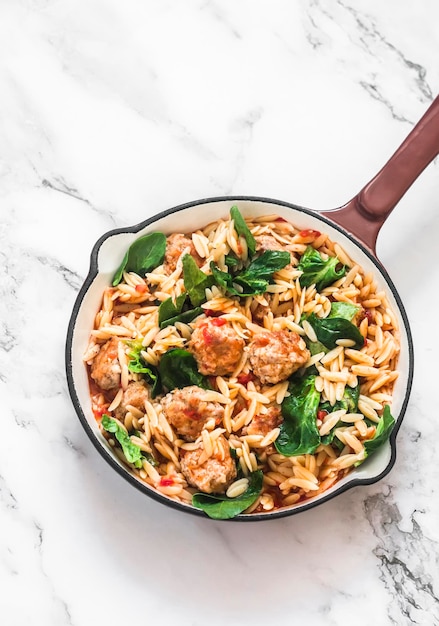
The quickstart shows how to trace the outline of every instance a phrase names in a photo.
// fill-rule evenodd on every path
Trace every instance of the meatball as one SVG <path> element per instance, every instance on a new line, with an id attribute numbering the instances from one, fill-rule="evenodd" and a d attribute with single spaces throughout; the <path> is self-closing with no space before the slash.
<path id="1" fill-rule="evenodd" d="M 129 405 L 145 412 L 144 401 L 148 399 L 148 391 L 145 385 L 141 382 L 134 381 L 129 383 L 123 394 L 122 401 L 116 409 L 115 412 L 117 419 L 123 419 L 127 412 L 127 408 Z"/>
<path id="2" fill-rule="evenodd" d="M 243 434 L 248 435 L 260 435 L 265 436 L 272 430 L 278 426 L 279 426 L 282 421 L 281 413 L 279 407 L 271 407 L 267 412 L 267 413 L 255 415 L 249 425 L 243 429 Z"/>
<path id="3" fill-rule="evenodd" d="M 119 340 L 115 337 L 111 337 L 101 348 L 99 352 L 93 361 L 91 367 L 91 376 L 99 387 L 104 390 L 108 390 L 116 388 L 120 386 L 121 374 L 121 368 L 118 359 L 118 348 Z"/>
<path id="4" fill-rule="evenodd" d="M 195 441 L 200 434 L 206 423 L 209 419 L 214 418 L 216 423 L 220 423 L 224 414 L 224 409 L 222 405 L 217 402 L 204 400 L 207 392 L 199 387 L 195 386 L 190 386 L 181 389 L 177 389 L 169 393 L 163 398 L 161 403 L 165 415 L 168 421 L 183 438 L 188 441 Z"/>
<path id="5" fill-rule="evenodd" d="M 262 383 L 277 383 L 286 379 L 294 372 L 304 365 L 310 356 L 310 354 L 303 339 L 296 333 L 285 330 L 280 331 L 265 331 L 258 333 L 250 345 L 249 350 L 249 358 L 253 373 L 259 378 Z"/>
<path id="6" fill-rule="evenodd" d="M 237 366 L 241 358 L 245 343 L 244 341 L 223 317 L 211 318 L 201 320 L 195 329 L 187 348 L 192 352 L 197 362 L 199 372 L 204 375 L 227 375 L 232 373 Z"/>
<path id="7" fill-rule="evenodd" d="M 184 251 L 186 249 L 189 254 L 193 256 L 199 266 L 202 266 L 202 260 L 196 252 L 192 239 L 183 234 L 177 233 L 167 237 L 167 242 L 164 261 L 164 270 L 166 274 L 171 274 L 176 269 L 177 263 L 181 255 Z"/>
<path id="8" fill-rule="evenodd" d="M 286 246 L 284 246 L 271 235 L 264 234 L 255 237 L 256 243 L 256 250 L 262 253 L 269 250 L 284 250 Z"/>
<path id="9" fill-rule="evenodd" d="M 187 451 L 181 459 L 181 471 L 190 485 L 205 493 L 225 493 L 228 487 L 237 476 L 236 465 L 231 455 L 228 443 L 224 436 L 220 435 L 216 442 L 216 447 L 212 456 L 199 465 L 199 460 L 204 451 L 203 447 L 192 451 Z"/>
<path id="10" fill-rule="evenodd" d="M 282 244 L 271 235 L 264 234 L 255 237 L 256 243 L 256 249 L 258 253 L 263 253 L 270 250 L 279 251 L 288 251 L 285 245 Z M 290 251 L 291 261 L 293 261 L 294 255 Z M 291 268 L 291 263 L 285 267 L 287 269 Z"/>

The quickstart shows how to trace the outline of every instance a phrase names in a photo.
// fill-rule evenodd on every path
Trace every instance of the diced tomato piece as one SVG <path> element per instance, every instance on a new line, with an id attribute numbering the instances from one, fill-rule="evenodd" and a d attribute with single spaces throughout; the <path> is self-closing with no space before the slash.
<path id="1" fill-rule="evenodd" d="M 268 337 L 264 336 L 261 336 L 257 338 L 258 347 L 259 346 L 263 347 L 267 345 L 268 345 L 270 341 Z"/>
<path id="2" fill-rule="evenodd" d="M 208 326 L 203 326 L 202 331 L 203 339 L 206 344 L 210 344 L 212 341 L 212 336 L 207 327 Z"/>
<path id="3" fill-rule="evenodd" d="M 95 419 L 99 421 L 102 417 L 104 413 L 108 412 L 108 405 L 109 407 L 108 403 L 107 405 L 94 406 L 93 409 L 93 414 L 94 412 Z"/>
<path id="4" fill-rule="evenodd" d="M 145 284 L 139 284 L 135 286 L 135 290 L 140 294 L 148 292 L 148 286 Z"/>
<path id="5" fill-rule="evenodd" d="M 198 412 L 194 409 L 183 409 L 183 411 L 184 415 L 190 419 L 195 420 L 199 420 L 200 418 L 200 416 Z"/>
<path id="6" fill-rule="evenodd" d="M 320 236 L 322 234 L 318 231 L 313 229 L 306 229 L 299 232 L 299 235 L 304 238 L 310 238 L 310 237 L 314 239 Z"/>
<path id="7" fill-rule="evenodd" d="M 323 421 L 324 417 L 329 414 L 328 413 L 326 410 L 319 410 L 317 413 L 317 419 Z"/>
<path id="8" fill-rule="evenodd" d="M 211 323 L 212 323 L 213 326 L 219 327 L 224 325 L 227 324 L 227 320 L 221 317 L 217 317 L 219 318 L 214 318 Z"/>
<path id="9" fill-rule="evenodd" d="M 277 217 L 275 221 L 278 222 L 286 222 L 288 221 L 284 218 L 279 216 L 280 217 Z"/>
<path id="10" fill-rule="evenodd" d="M 238 383 L 243 384 L 241 385 L 246 385 L 251 381 L 255 380 L 255 375 L 251 372 L 250 372 L 246 374 L 242 374 L 238 375 L 237 379 Z"/>
<path id="11" fill-rule="evenodd" d="M 160 479 L 159 485 L 163 487 L 172 486 L 174 485 L 174 481 L 172 478 L 168 477 L 165 476 Z"/>
<path id="12" fill-rule="evenodd" d="M 221 311 L 217 311 L 209 309 L 204 309 L 204 312 L 207 317 L 218 317 L 222 315 L 224 313 Z"/>

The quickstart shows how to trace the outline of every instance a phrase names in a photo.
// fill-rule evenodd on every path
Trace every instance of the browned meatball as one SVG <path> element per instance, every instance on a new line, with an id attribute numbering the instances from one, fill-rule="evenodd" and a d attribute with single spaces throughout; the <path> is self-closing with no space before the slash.
<path id="1" fill-rule="evenodd" d="M 310 354 L 303 339 L 296 333 L 285 330 L 280 331 L 265 331 L 258 333 L 250 345 L 249 350 L 249 358 L 253 373 L 260 379 L 262 383 L 277 383 L 286 379 L 293 373 L 306 363 Z"/>
<path id="2" fill-rule="evenodd" d="M 284 246 L 272 236 L 267 234 L 263 234 L 255 237 L 256 243 L 256 250 L 262 253 L 269 250 L 284 250 L 286 246 Z"/>
<path id="3" fill-rule="evenodd" d="M 167 242 L 164 263 L 164 270 L 166 274 L 171 274 L 176 268 L 178 260 L 185 249 L 188 249 L 188 253 L 194 258 L 199 266 L 202 266 L 202 261 L 198 254 L 197 254 L 191 238 L 183 234 L 177 233 L 167 237 Z"/>
<path id="4" fill-rule="evenodd" d="M 121 374 L 121 368 L 118 359 L 118 348 L 119 340 L 115 337 L 111 337 L 101 348 L 99 352 L 93 361 L 91 367 L 91 376 L 99 387 L 104 390 L 108 390 L 116 388 L 120 386 Z"/>
<path id="5" fill-rule="evenodd" d="M 282 421 L 281 413 L 279 407 L 272 407 L 264 414 L 255 415 L 249 425 L 243 429 L 243 434 L 248 435 L 260 435 L 265 436 L 272 430 L 278 426 L 279 426 Z"/>
<path id="6" fill-rule="evenodd" d="M 128 385 L 123 394 L 122 401 L 116 409 L 115 414 L 118 419 L 123 419 L 127 412 L 127 406 L 129 405 L 140 410 L 145 411 L 144 401 L 148 399 L 148 391 L 145 385 L 139 381 L 131 381 Z"/>
<path id="7" fill-rule="evenodd" d="M 188 441 L 193 441 L 197 439 L 208 420 L 214 418 L 216 423 L 220 423 L 224 414 L 224 407 L 219 403 L 205 400 L 206 395 L 206 391 L 196 386 L 190 386 L 181 389 L 177 389 L 169 393 L 163 398 L 161 403 L 165 415 L 168 421 L 182 437 Z"/>
<path id="8" fill-rule="evenodd" d="M 197 362 L 199 372 L 205 375 L 227 375 L 232 373 L 237 366 L 241 358 L 245 342 L 228 323 L 223 317 L 212 318 L 204 319 L 199 322 L 192 335 L 188 348 L 193 354 Z"/>
<path id="9" fill-rule="evenodd" d="M 222 435 L 217 438 L 215 453 L 200 465 L 199 460 L 204 451 L 203 447 L 192 451 L 187 451 L 181 459 L 181 471 L 190 485 L 205 493 L 224 493 L 236 477 L 237 474 L 235 462 L 232 458 L 227 440 Z"/>
<path id="10" fill-rule="evenodd" d="M 262 254 L 267 251 L 271 250 L 284 251 L 288 251 L 284 245 L 278 241 L 271 235 L 264 234 L 255 237 L 256 243 L 256 251 Z M 291 264 L 288 264 L 285 269 L 291 269 Z M 293 262 L 293 253 L 290 252 L 291 258 Z"/>

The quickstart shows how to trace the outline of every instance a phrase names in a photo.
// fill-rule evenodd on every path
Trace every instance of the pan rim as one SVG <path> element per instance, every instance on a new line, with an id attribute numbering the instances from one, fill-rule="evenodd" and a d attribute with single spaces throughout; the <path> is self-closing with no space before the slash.
<path id="1" fill-rule="evenodd" d="M 281 509 L 265 513 L 253 513 L 249 515 L 239 515 L 232 519 L 223 521 L 266 521 L 299 514 L 326 502 L 356 486 L 370 485 L 380 481 L 390 472 L 396 462 L 396 438 L 407 408 L 412 387 L 414 372 L 414 351 L 412 335 L 406 311 L 396 288 L 385 268 L 376 256 L 356 237 L 324 215 L 332 211 L 316 211 L 285 201 L 263 196 L 237 195 L 228 195 L 203 198 L 178 205 L 160 212 L 134 225 L 109 230 L 99 237 L 91 250 L 89 271 L 76 297 L 68 324 L 65 348 L 65 364 L 68 389 L 76 413 L 86 433 L 94 446 L 105 460 L 118 474 L 143 493 L 171 508 L 210 520 L 203 511 L 164 496 L 141 482 L 117 463 L 101 444 L 90 426 L 82 408 L 76 389 L 73 373 L 72 354 L 73 340 L 77 318 L 86 294 L 99 272 L 98 257 L 101 246 L 110 237 L 125 233 L 136 233 L 159 220 L 175 213 L 201 205 L 222 202 L 256 202 L 277 205 L 307 214 L 320 220 L 336 230 L 346 237 L 364 253 L 374 265 L 385 281 L 395 299 L 403 324 L 408 346 L 408 367 L 407 382 L 399 414 L 389 439 L 391 451 L 390 459 L 382 472 L 375 476 L 360 478 L 354 478 L 329 493 L 314 500 L 310 499 L 299 507 Z"/>

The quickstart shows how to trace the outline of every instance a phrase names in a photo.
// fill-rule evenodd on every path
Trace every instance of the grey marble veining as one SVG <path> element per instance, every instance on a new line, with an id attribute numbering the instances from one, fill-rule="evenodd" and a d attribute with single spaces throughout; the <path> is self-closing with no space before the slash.
<path id="1" fill-rule="evenodd" d="M 416 370 L 412 399 L 398 436 L 398 457 L 392 472 L 377 484 L 350 490 L 340 497 L 298 516 L 260 524 L 216 523 L 171 511 L 134 490 L 104 463 L 87 438 L 70 402 L 64 370 L 65 335 L 74 300 L 87 274 L 93 245 L 106 230 L 138 223 L 157 212 L 194 199 L 225 194 L 270 196 L 317 209 L 333 208 L 347 201 L 379 170 L 439 92 L 437 62 L 439 6 L 432 0 L 408 3 L 361 0 L 313 0 L 261 2 L 149 0 L 4 0 L 0 7 L 0 405 L 0 616 L 4 626 L 79 626 L 132 623 L 192 626 L 260 626 L 273 623 L 317 625 L 439 626 L 439 516 L 435 358 L 439 345 L 431 329 L 438 303 L 438 162 L 433 162 L 410 189 L 381 231 L 377 250 L 403 298 L 414 334 Z"/>
<path id="2" fill-rule="evenodd" d="M 401 515 L 390 490 L 388 494 L 375 494 L 365 500 L 364 505 L 366 516 L 379 543 L 373 551 L 380 563 L 380 577 L 394 600 L 389 608 L 389 619 L 398 625 L 401 614 L 413 623 L 421 623 L 430 612 L 432 620 L 439 618 L 439 606 L 437 573 L 439 564 L 438 543 L 423 534 L 422 528 L 416 519 L 416 510 L 411 515 L 412 530 L 400 530 L 398 525 L 401 520 Z"/>

